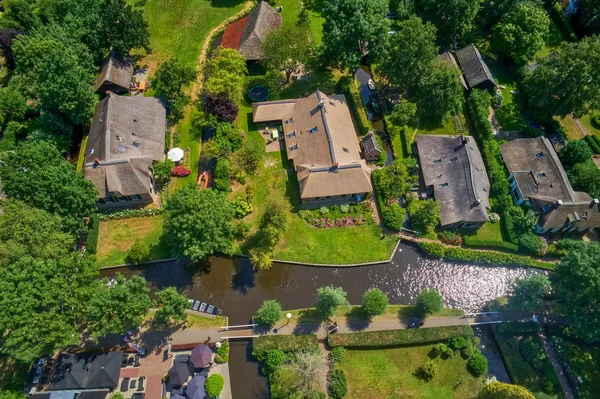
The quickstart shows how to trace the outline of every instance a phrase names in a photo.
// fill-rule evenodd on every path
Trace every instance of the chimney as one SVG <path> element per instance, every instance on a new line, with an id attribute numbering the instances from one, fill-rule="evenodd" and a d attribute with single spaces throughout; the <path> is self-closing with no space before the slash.
<path id="1" fill-rule="evenodd" d="M 556 208 L 560 207 L 563 203 L 563 201 L 561 200 L 557 200 L 554 205 L 555 205 L 555 209 Z"/>
<path id="2" fill-rule="evenodd" d="M 338 162 L 334 162 L 332 165 L 332 169 L 335 170 L 337 170 L 339 166 L 339 163 Z"/>
<path id="3" fill-rule="evenodd" d="M 463 135 L 461 136 L 462 142 L 465 146 L 466 145 L 468 141 L 468 139 Z"/>
<path id="4" fill-rule="evenodd" d="M 324 108 L 324 106 L 325 102 L 323 98 L 319 98 L 319 108 Z"/>
<path id="5" fill-rule="evenodd" d="M 100 164 L 100 160 L 98 158 L 94 158 L 94 165 L 96 166 Z"/>

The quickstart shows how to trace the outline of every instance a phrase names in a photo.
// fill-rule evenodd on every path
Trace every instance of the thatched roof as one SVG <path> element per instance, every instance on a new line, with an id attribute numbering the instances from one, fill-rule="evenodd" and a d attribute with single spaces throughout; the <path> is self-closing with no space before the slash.
<path id="1" fill-rule="evenodd" d="M 112 193 L 127 195 L 143 194 L 149 192 L 151 174 L 149 169 L 154 161 L 163 159 L 164 151 L 164 140 L 166 128 L 166 110 L 159 100 L 155 98 L 137 96 L 133 97 L 119 96 L 111 93 L 99 103 L 89 132 L 89 137 L 85 153 L 86 157 L 84 173 L 95 185 L 101 199 L 107 197 Z"/>
<path id="2" fill-rule="evenodd" d="M 371 158 L 375 158 L 379 156 L 382 152 L 374 132 L 370 131 L 361 141 L 361 145 L 363 150 L 363 156 L 368 159 Z"/>
<path id="3" fill-rule="evenodd" d="M 282 16 L 265 1 L 259 1 L 258 5 L 251 11 L 246 20 L 246 24 L 239 43 L 238 50 L 240 54 L 245 56 L 248 61 L 259 60 L 262 55 L 262 45 L 266 37 L 271 31 L 279 28 L 282 23 Z"/>
<path id="4" fill-rule="evenodd" d="M 480 86 L 492 87 L 497 85 L 488 67 L 482 57 L 478 49 L 472 44 L 469 45 L 460 50 L 456 51 L 456 57 L 468 85 L 470 89 Z"/>
<path id="5" fill-rule="evenodd" d="M 104 92 L 103 87 L 110 84 L 114 90 L 114 85 L 120 88 L 125 92 L 129 91 L 130 85 L 134 71 L 134 65 L 129 58 L 118 57 L 112 50 L 108 57 L 104 60 L 98 77 L 94 86 L 94 92 Z"/>
<path id="6" fill-rule="evenodd" d="M 440 222 L 442 226 L 463 222 L 484 222 L 489 220 L 487 212 L 490 208 L 489 197 L 490 184 L 482 158 L 473 137 L 463 136 L 417 135 L 417 145 L 420 165 L 425 185 L 433 187 L 435 198 L 440 207 Z"/>
<path id="7" fill-rule="evenodd" d="M 310 198 L 353 194 L 373 191 L 370 181 L 370 171 L 364 160 L 360 158 L 359 144 L 345 97 L 341 95 L 328 96 L 318 91 L 305 98 L 279 101 L 253 103 L 253 118 L 255 122 L 282 121 L 288 158 L 293 160 L 300 186 L 301 198 Z"/>

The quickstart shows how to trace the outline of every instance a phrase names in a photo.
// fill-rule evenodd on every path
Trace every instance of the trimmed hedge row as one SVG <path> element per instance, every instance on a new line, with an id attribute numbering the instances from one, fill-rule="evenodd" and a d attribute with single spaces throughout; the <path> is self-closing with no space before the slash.
<path id="1" fill-rule="evenodd" d="M 431 256 L 480 264 L 498 265 L 521 266 L 525 267 L 534 266 L 550 270 L 554 270 L 554 264 L 548 262 L 538 261 L 526 256 L 504 253 L 492 251 L 478 250 L 456 247 L 447 247 L 442 244 L 433 242 L 419 242 L 421 248 Z"/>
<path id="2" fill-rule="evenodd" d="M 305 349 L 318 349 L 318 342 L 316 334 L 306 334 L 304 335 L 265 335 L 254 338 L 252 342 L 253 354 L 255 357 L 259 357 L 263 352 L 275 349 L 280 350 L 285 352 L 302 350 Z"/>
<path id="3" fill-rule="evenodd" d="M 518 252 L 518 245 L 508 242 L 503 241 L 493 240 L 480 239 L 474 242 L 469 240 L 465 239 L 465 246 L 479 248 L 491 249 L 504 250 L 512 252 Z"/>
<path id="4" fill-rule="evenodd" d="M 586 135 L 588 136 L 584 136 L 584 139 L 592 150 L 594 154 L 600 154 L 600 138 L 594 135 Z"/>
<path id="5" fill-rule="evenodd" d="M 89 221 L 87 234 L 86 245 L 86 251 L 91 254 L 95 254 L 97 249 L 98 238 L 100 222 L 100 216 L 97 214 L 92 214 Z"/>
<path id="6" fill-rule="evenodd" d="M 455 326 L 449 326 L 430 328 L 408 329 L 363 332 L 355 333 L 341 333 L 329 335 L 328 342 L 331 347 L 335 347 L 342 346 L 348 348 L 364 348 L 387 347 L 409 346 L 430 344 L 444 342 L 456 336 L 474 337 L 473 329 L 467 325 L 457 325 Z"/>
<path id="7" fill-rule="evenodd" d="M 504 322 L 497 325 L 497 331 L 502 334 L 507 335 L 525 335 L 536 334 L 539 329 L 539 325 L 534 322 Z"/>
<path id="8" fill-rule="evenodd" d="M 519 236 L 516 232 L 513 219 L 509 212 L 505 212 L 502 216 L 500 220 L 501 225 L 501 229 L 504 234 L 508 239 L 509 242 L 513 244 L 518 246 Z"/>
<path id="9" fill-rule="evenodd" d="M 358 125 L 358 129 L 361 135 L 367 134 L 372 128 L 371 122 L 369 121 L 367 113 L 365 107 L 362 102 L 362 99 L 355 80 L 353 80 L 351 84 L 348 85 L 348 89 L 347 94 L 349 102 L 353 110 L 357 120 L 356 121 Z"/>
<path id="10" fill-rule="evenodd" d="M 563 37 L 566 41 L 573 42 L 577 41 L 577 37 L 567 18 L 564 14 L 560 5 L 559 2 L 555 2 L 553 6 L 549 9 L 549 15 L 556 27 L 561 33 Z"/>

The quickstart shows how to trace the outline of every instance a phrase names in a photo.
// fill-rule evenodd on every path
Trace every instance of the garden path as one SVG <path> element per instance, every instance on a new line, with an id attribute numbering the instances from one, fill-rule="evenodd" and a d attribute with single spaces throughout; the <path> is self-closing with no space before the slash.
<path id="1" fill-rule="evenodd" d="M 538 334 L 542 342 L 544 350 L 546 354 L 550 360 L 553 367 L 558 378 L 563 391 L 567 399 L 575 399 L 575 396 L 566 376 L 561 366 L 556 357 L 555 352 L 548 339 L 544 332 L 540 331 Z"/>

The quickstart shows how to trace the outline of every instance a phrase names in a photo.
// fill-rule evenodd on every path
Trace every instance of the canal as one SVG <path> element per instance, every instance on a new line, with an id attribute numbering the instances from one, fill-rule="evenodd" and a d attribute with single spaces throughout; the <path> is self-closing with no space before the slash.
<path id="1" fill-rule="evenodd" d="M 391 262 L 382 265 L 345 268 L 313 267 L 284 264 L 276 264 L 269 270 L 255 272 L 249 261 L 243 258 L 224 258 L 214 257 L 199 265 L 187 266 L 177 262 L 162 263 L 151 266 L 103 270 L 101 276 L 113 276 L 117 271 L 126 276 L 138 274 L 146 278 L 152 289 L 174 286 L 186 292 L 189 297 L 205 301 L 221 308 L 232 324 L 246 324 L 265 299 L 276 299 L 281 302 L 284 309 L 291 309 L 309 307 L 314 303 L 317 288 L 330 284 L 343 287 L 348 294 L 348 300 L 353 304 L 359 304 L 363 293 L 370 287 L 377 287 L 387 294 L 391 304 L 413 304 L 419 291 L 425 288 L 437 288 L 444 298 L 445 306 L 461 308 L 468 312 L 478 311 L 491 299 L 505 294 L 514 280 L 543 272 L 533 269 L 505 267 L 487 267 L 455 262 L 451 262 L 424 257 L 420 250 L 410 245 L 401 244 Z M 232 342 L 229 363 L 234 399 L 268 398 L 268 386 L 265 378 L 259 375 L 258 365 L 252 361 L 250 342 Z M 503 368 L 493 359 L 494 353 L 487 354 L 491 361 L 490 370 Z"/>

